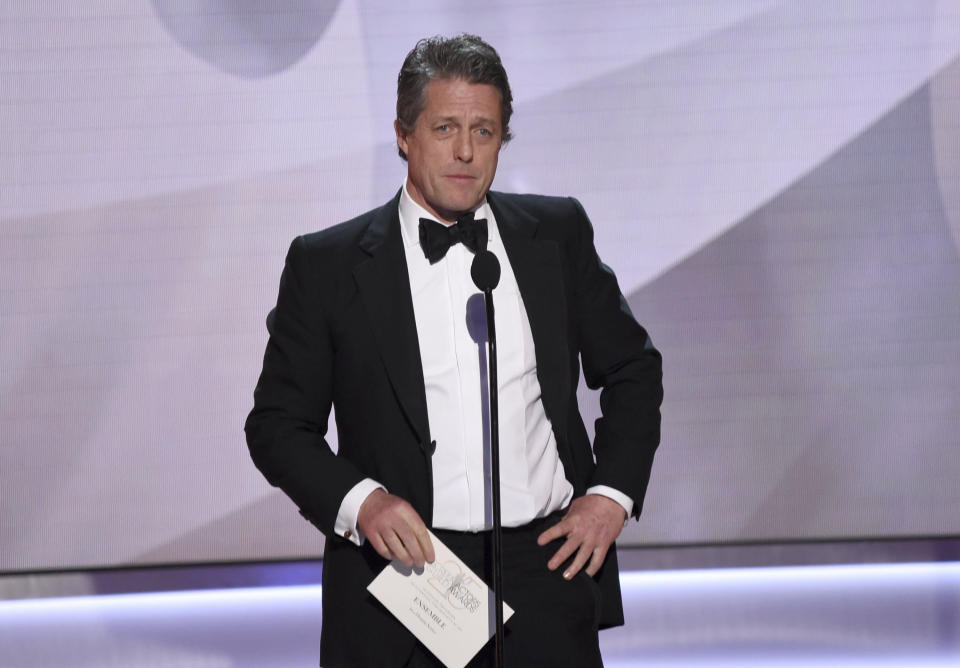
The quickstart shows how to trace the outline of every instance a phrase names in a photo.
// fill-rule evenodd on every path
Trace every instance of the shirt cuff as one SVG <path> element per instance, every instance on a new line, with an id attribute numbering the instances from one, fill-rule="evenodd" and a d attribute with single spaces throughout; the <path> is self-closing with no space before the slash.
<path id="1" fill-rule="evenodd" d="M 625 521 L 630 518 L 634 504 L 633 500 L 625 494 L 611 487 L 603 485 L 596 485 L 586 489 L 586 494 L 596 494 L 604 496 L 613 500 L 623 507 L 626 513 L 625 517 Z"/>
<path id="2" fill-rule="evenodd" d="M 365 538 L 360 532 L 357 526 L 357 521 L 361 505 L 370 493 L 378 489 L 386 489 L 381 484 L 370 478 L 366 478 L 354 486 L 343 498 L 335 521 L 334 532 L 358 546 L 364 544 Z"/>

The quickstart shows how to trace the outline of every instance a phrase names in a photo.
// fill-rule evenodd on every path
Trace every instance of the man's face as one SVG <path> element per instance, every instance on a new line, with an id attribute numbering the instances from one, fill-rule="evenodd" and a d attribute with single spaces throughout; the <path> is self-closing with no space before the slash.
<path id="1" fill-rule="evenodd" d="M 468 83 L 459 79 L 434 80 L 427 85 L 425 105 L 412 132 L 405 133 L 395 121 L 398 145 L 408 157 L 408 192 L 415 201 L 443 221 L 452 222 L 460 212 L 472 209 L 483 200 L 495 176 L 502 139 L 500 100 L 498 91 L 492 85 Z"/>

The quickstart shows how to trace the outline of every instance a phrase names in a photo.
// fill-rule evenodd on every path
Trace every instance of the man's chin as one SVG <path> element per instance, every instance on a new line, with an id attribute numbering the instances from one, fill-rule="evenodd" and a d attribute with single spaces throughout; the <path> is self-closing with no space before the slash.
<path id="1" fill-rule="evenodd" d="M 483 196 L 472 196 L 474 197 L 452 198 L 444 202 L 442 206 L 434 206 L 433 209 L 439 214 L 449 221 L 453 221 L 463 212 L 475 209 L 483 200 Z"/>

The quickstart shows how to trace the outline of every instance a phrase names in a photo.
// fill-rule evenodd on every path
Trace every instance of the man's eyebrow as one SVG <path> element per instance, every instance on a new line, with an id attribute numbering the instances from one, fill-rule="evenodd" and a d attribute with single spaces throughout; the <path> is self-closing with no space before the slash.
<path id="1" fill-rule="evenodd" d="M 449 123 L 458 124 L 462 121 L 459 116 L 451 115 L 440 115 L 442 116 L 437 116 L 430 119 L 430 123 Z M 489 124 L 494 125 L 498 122 L 493 119 L 484 116 L 480 116 L 475 118 L 471 121 L 471 125 L 484 124 Z"/>

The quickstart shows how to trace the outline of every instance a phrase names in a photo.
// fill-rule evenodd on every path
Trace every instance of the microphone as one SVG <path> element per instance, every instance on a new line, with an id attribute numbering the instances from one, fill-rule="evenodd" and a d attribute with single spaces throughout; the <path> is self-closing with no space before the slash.
<path id="1" fill-rule="evenodd" d="M 496 256 L 490 250 L 481 250 L 475 254 L 471 267 L 471 276 L 476 286 L 482 291 L 486 293 L 494 289 L 499 283 L 501 272 L 500 264 Z"/>
<path id="2" fill-rule="evenodd" d="M 493 553 L 492 557 L 494 601 L 495 610 L 494 621 L 495 625 L 494 660 L 495 668 L 504 668 L 504 633 L 502 567 L 502 531 L 500 485 L 497 360 L 497 349 L 493 297 L 492 292 L 499 282 L 501 274 L 500 264 L 496 256 L 488 250 L 482 249 L 475 254 L 471 267 L 471 275 L 476 287 L 483 292 L 486 309 L 489 356 L 488 365 L 490 424 L 491 500 L 493 520 Z"/>

